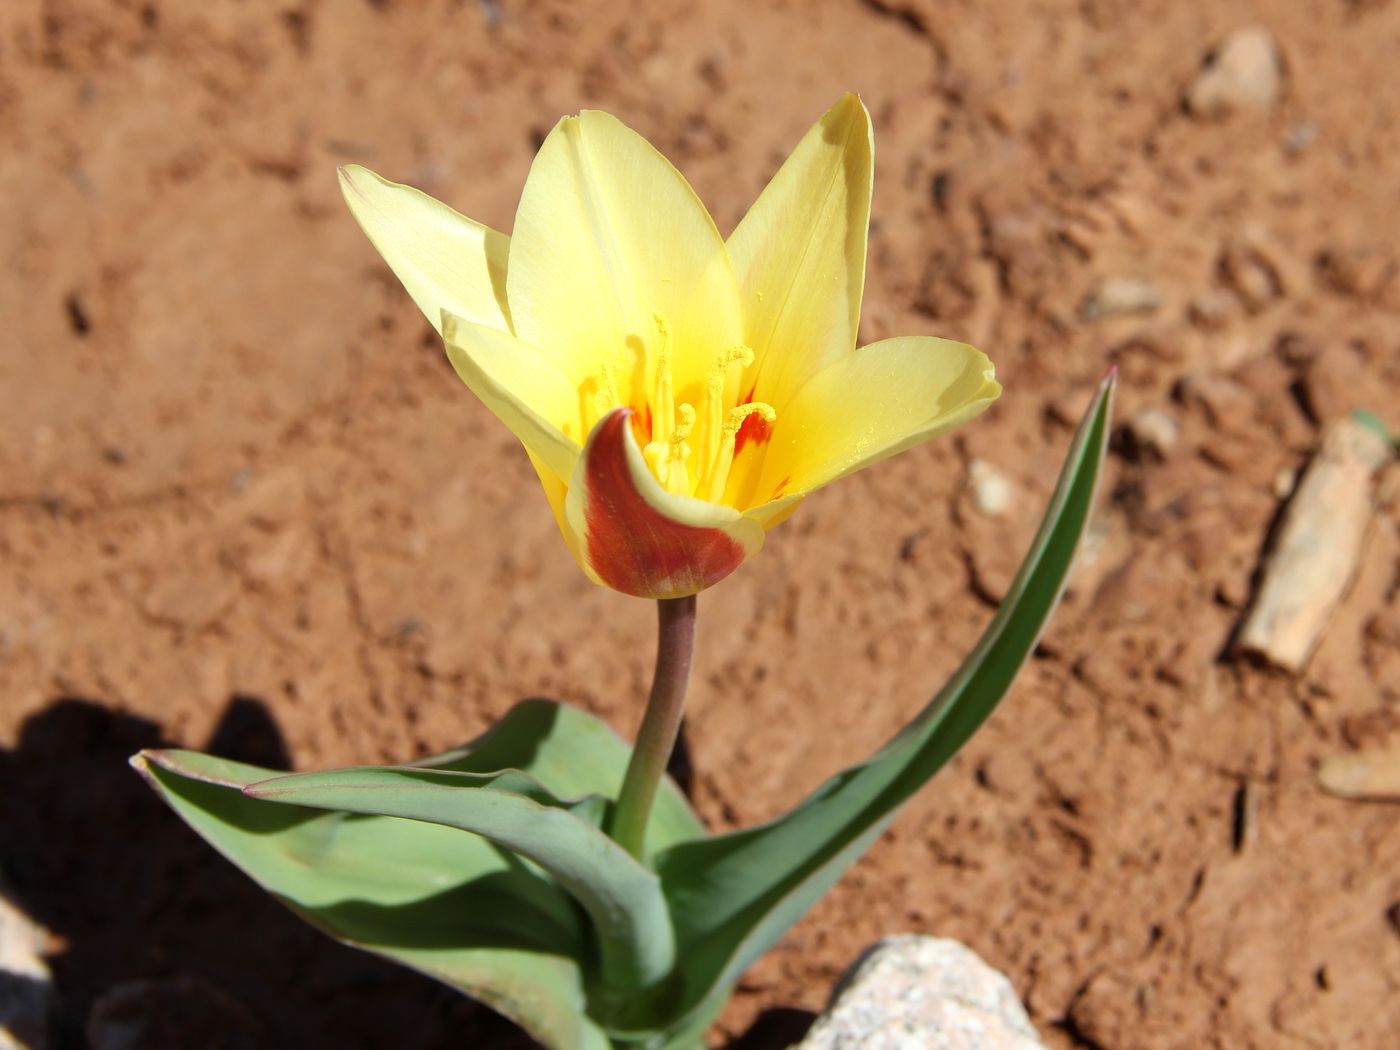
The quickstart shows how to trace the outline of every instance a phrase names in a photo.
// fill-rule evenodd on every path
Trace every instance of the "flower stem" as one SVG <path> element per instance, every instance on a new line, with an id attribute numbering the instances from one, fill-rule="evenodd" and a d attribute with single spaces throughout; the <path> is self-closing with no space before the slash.
<path id="1" fill-rule="evenodd" d="M 643 859 L 645 834 L 657 788 L 664 773 L 679 732 L 685 697 L 690 677 L 695 635 L 696 597 L 692 596 L 658 600 L 659 629 L 656 667 L 649 700 L 620 792 L 612 825 L 612 837 L 636 859 Z"/>

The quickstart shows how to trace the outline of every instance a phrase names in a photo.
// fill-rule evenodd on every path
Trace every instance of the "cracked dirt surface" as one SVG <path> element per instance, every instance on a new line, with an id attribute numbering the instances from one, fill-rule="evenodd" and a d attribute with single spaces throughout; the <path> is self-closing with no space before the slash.
<path id="1" fill-rule="evenodd" d="M 1322 424 L 1359 406 L 1400 427 L 1399 94 L 1400 5 L 1388 2 L 1051 0 L 578 5 L 546 3 L 8 1 L 0 10 L 0 316 L 6 320 L 0 380 L 0 862 L 17 899 L 58 934 L 59 1047 L 77 1047 L 92 996 L 125 978 L 190 973 L 225 989 L 262 1019 L 261 1046 L 525 1046 L 506 1024 L 417 979 L 325 943 L 258 895 L 158 807 L 122 763 L 127 752 L 161 740 L 299 768 L 401 759 L 470 739 L 519 697 L 544 694 L 578 703 L 631 733 L 649 672 L 651 609 L 586 583 L 564 550 L 523 453 L 456 380 L 428 330 L 339 203 L 334 165 L 360 161 L 506 230 L 536 142 L 559 115 L 591 104 L 617 113 L 675 159 L 727 230 L 808 124 L 846 88 L 860 91 L 876 119 L 877 175 L 863 339 L 927 331 L 977 342 L 994 358 L 1007 392 L 995 409 L 954 437 L 908 453 L 813 498 L 755 562 L 704 597 L 688 736 L 697 806 L 715 828 L 761 821 L 875 747 L 927 698 L 970 645 L 1014 572 L 1080 408 L 1110 361 L 1121 367 L 1120 420 L 1151 407 L 1172 416 L 1180 437 L 1160 456 L 1116 442 L 1095 544 L 1047 638 L 1001 712 L 813 914 L 747 976 L 713 1037 L 780 1047 L 781 1012 L 819 1009 L 839 970 L 880 934 L 915 930 L 960 938 L 1009 975 L 1052 1048 L 1390 1048 L 1400 1027 L 1400 807 L 1337 802 L 1314 787 L 1320 757 L 1400 743 L 1400 610 L 1396 497 L 1383 494 L 1358 579 L 1305 672 L 1289 677 L 1230 660 L 1227 650 L 1280 504 L 1280 477 L 1304 463 Z M 1274 106 L 1202 120 L 1183 109 L 1183 91 L 1227 32 L 1257 22 L 1271 30 L 1283 62 L 1283 91 Z M 1013 485 L 1002 517 L 980 513 L 965 484 L 973 460 L 993 464 Z M 1154 304 L 1101 317 L 1085 300 L 1111 278 L 1147 279 Z"/>

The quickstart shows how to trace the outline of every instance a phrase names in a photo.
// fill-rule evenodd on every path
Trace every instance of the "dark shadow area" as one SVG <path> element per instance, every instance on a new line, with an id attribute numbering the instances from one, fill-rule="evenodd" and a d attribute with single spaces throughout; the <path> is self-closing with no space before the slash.
<path id="1" fill-rule="evenodd" d="M 250 764 L 278 770 L 291 770 L 292 761 L 281 732 L 266 706 L 258 699 L 235 694 L 229 701 L 221 718 L 204 750 L 208 753 Z"/>
<path id="2" fill-rule="evenodd" d="M 760 1013 L 748 1030 L 728 1044 L 724 1050 L 785 1050 L 804 1038 L 817 1015 L 810 1011 L 792 1008 L 773 1008 Z"/>
<path id="3" fill-rule="evenodd" d="M 115 985 L 139 978 L 178 984 L 191 979 L 216 990 L 259 1021 L 258 1048 L 304 1050 L 322 1047 L 421 1050 L 537 1050 L 537 1044 L 495 1013 L 424 977 L 330 940 L 287 911 L 185 827 L 128 765 L 128 757 L 139 749 L 168 746 L 155 724 L 84 699 L 62 698 L 26 722 L 16 748 L 0 752 L 0 860 L 15 903 L 55 934 L 60 946 L 49 959 L 58 993 L 58 1010 L 50 1050 L 85 1050 L 84 1028 L 97 998 Z M 206 749 L 222 757 L 282 769 L 289 765 L 283 737 L 264 704 L 251 697 L 234 697 Z M 144 1050 L 170 1050 L 191 1045 L 172 1032 L 170 1041 Z"/>
<path id="4" fill-rule="evenodd" d="M 680 789 L 687 799 L 693 800 L 694 770 L 690 746 L 688 740 L 687 721 L 683 718 L 679 727 L 676 743 L 668 762 L 666 772 Z"/>

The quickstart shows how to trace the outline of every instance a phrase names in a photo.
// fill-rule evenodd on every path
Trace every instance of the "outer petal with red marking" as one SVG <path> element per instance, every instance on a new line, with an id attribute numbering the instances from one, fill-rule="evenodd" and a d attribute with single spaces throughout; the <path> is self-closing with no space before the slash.
<path id="1" fill-rule="evenodd" d="M 570 544 L 586 573 L 598 583 L 635 596 L 660 599 L 691 595 L 719 582 L 760 549 L 765 535 L 763 526 L 730 507 L 666 491 L 648 469 L 629 422 L 631 409 L 619 408 L 606 415 L 594 428 L 574 471 L 564 505 L 566 527 L 573 533 Z"/>

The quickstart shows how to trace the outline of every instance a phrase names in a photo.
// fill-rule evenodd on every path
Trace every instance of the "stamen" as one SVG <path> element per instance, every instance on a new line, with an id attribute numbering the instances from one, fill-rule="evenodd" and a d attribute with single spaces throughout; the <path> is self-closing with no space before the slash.
<path id="1" fill-rule="evenodd" d="M 746 420 L 752 415 L 757 415 L 770 425 L 776 420 L 776 411 L 765 402 L 751 402 L 731 408 L 725 416 L 717 453 L 717 460 L 707 479 L 707 499 L 715 503 L 722 499 L 728 476 L 734 460 L 737 435 Z"/>
<path id="2" fill-rule="evenodd" d="M 620 404 L 617 379 L 617 367 L 615 361 L 608 361 L 603 366 L 599 382 L 599 388 L 594 396 L 594 406 L 598 418 L 605 416 Z"/>
<path id="3" fill-rule="evenodd" d="M 751 348 L 744 345 L 737 345 L 717 355 L 708 376 L 703 404 L 704 414 L 704 460 L 701 465 L 701 477 L 712 477 L 716 465 L 713 460 L 714 454 L 718 451 L 716 437 L 722 433 L 724 422 L 724 405 L 729 369 L 736 364 L 746 368 L 753 363 L 755 356 Z"/>
<path id="4" fill-rule="evenodd" d="M 652 316 L 657 328 L 659 345 L 655 394 L 653 401 L 653 441 L 669 442 L 675 423 L 674 389 L 672 371 L 673 348 L 669 325 L 664 315 L 658 312 Z"/>
<path id="5" fill-rule="evenodd" d="M 675 494 L 690 495 L 690 483 L 686 461 L 692 452 L 688 441 L 694 430 L 696 419 L 695 409 L 688 403 L 681 403 L 676 409 L 677 423 L 669 442 L 668 455 L 668 476 L 666 480 L 666 488 Z"/>
<path id="6" fill-rule="evenodd" d="M 687 402 L 682 402 L 676 409 L 677 422 L 675 430 L 670 439 L 670 444 L 673 450 L 685 443 L 694 431 L 697 415 L 693 406 Z"/>
<path id="7" fill-rule="evenodd" d="M 651 441 L 645 445 L 642 451 L 648 466 L 653 474 L 664 487 L 667 483 L 669 472 L 669 445 L 659 441 Z"/>
<path id="8" fill-rule="evenodd" d="M 676 494 L 690 495 L 690 482 L 686 461 L 691 454 L 689 440 L 694 431 L 696 416 L 694 408 L 688 403 L 681 403 L 676 410 L 676 425 L 668 441 L 654 440 L 646 444 L 642 450 L 645 459 L 654 476 L 667 490 Z"/>

